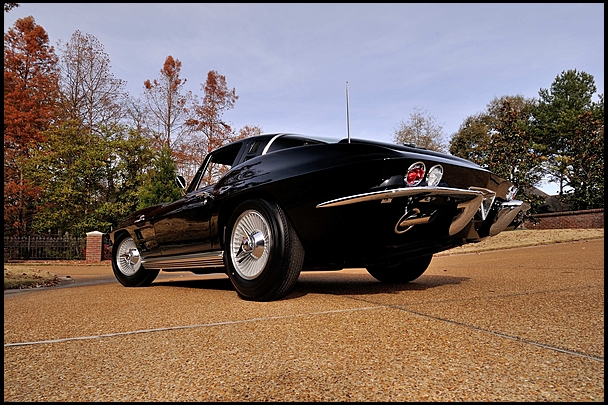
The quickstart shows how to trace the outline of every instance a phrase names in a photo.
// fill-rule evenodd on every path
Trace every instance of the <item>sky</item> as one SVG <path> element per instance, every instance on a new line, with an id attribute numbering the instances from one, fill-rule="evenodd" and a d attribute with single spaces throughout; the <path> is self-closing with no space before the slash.
<path id="1" fill-rule="evenodd" d="M 238 98 L 233 109 L 225 113 L 224 118 L 236 129 L 249 125 L 260 126 L 265 133 L 286 132 L 315 135 L 363 138 L 391 142 L 398 126 L 409 121 L 415 110 L 423 111 L 441 126 L 447 143 L 467 117 L 483 112 L 494 98 L 510 95 L 538 98 L 540 88 L 548 89 L 562 72 L 575 69 L 593 75 L 598 94 L 604 94 L 604 3 L 396 3 L 74 3 L 19 3 L 19 7 L 4 13 L 4 32 L 12 27 L 17 19 L 30 16 L 47 31 L 51 45 L 68 42 L 75 31 L 96 36 L 111 61 L 113 77 L 126 81 L 126 88 L 132 97 L 141 97 L 144 80 L 158 79 L 165 59 L 170 55 L 182 62 L 181 77 L 187 80 L 184 88 L 203 98 L 202 86 L 210 69 L 226 77 L 227 87 L 235 89 Z M 539 188 L 554 195 L 558 186 L 546 183 Z"/>

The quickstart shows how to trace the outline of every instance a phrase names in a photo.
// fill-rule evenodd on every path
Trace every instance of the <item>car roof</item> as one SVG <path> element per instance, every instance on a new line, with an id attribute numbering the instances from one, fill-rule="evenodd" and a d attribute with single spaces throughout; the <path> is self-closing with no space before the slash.
<path id="1" fill-rule="evenodd" d="M 261 135 L 257 135 L 246 139 L 267 138 L 271 138 L 271 142 L 275 139 L 285 137 L 307 139 L 323 143 L 337 143 L 344 139 L 339 137 L 333 136 L 327 136 L 307 135 L 295 133 L 266 133 Z"/>

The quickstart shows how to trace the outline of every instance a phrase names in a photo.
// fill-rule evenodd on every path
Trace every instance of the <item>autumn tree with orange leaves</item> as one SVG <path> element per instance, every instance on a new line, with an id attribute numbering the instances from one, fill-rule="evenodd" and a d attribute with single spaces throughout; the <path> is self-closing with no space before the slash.
<path id="1" fill-rule="evenodd" d="M 188 106 L 192 99 L 192 93 L 183 89 L 187 80 L 180 77 L 182 63 L 170 55 L 166 58 L 158 79 L 144 80 L 145 123 L 159 150 L 163 145 L 173 150 L 174 145 L 179 142 L 185 132 L 190 129 L 186 126 Z"/>
<path id="2" fill-rule="evenodd" d="M 262 129 L 256 126 L 246 126 L 237 131 L 223 118 L 224 113 L 233 108 L 238 97 L 234 88 L 227 87 L 226 77 L 213 70 L 208 72 L 206 82 L 200 85 L 205 95 L 199 105 L 197 96 L 183 89 L 187 79 L 180 77 L 182 63 L 170 55 L 166 59 L 159 78 L 152 81 L 148 80 L 144 82 L 145 113 L 135 115 L 144 117 L 145 128 L 155 141 L 156 149 L 169 148 L 178 170 L 188 181 L 193 177 L 204 158 L 210 151 L 231 141 L 262 133 Z"/>
<path id="3" fill-rule="evenodd" d="M 261 127 L 254 125 L 246 125 L 244 126 L 238 130 L 233 139 L 238 140 L 253 136 L 260 135 L 264 132 L 263 131 Z"/>
<path id="4" fill-rule="evenodd" d="M 35 209 L 35 201 L 41 192 L 40 188 L 30 186 L 24 177 L 23 163 L 39 145 L 46 141 L 44 133 L 57 118 L 56 102 L 59 90 L 57 68 L 58 59 L 49 43 L 49 39 L 45 30 L 35 22 L 34 18 L 30 16 L 16 21 L 13 27 L 4 34 L 4 235 L 26 235 Z"/>
<path id="5" fill-rule="evenodd" d="M 166 59 L 158 79 L 144 81 L 143 99 L 132 100 L 124 89 L 125 83 L 112 75 L 110 61 L 101 44 L 94 36 L 76 31 L 67 44 L 59 44 L 60 56 L 56 56 L 44 29 L 36 24 L 32 16 L 17 21 L 5 34 L 4 63 L 4 187 L 5 236 L 29 236 L 44 233 L 82 235 L 93 230 L 107 232 L 135 208 L 178 198 L 180 194 L 173 181 L 176 170 L 190 180 L 188 169 L 197 169 L 206 154 L 212 149 L 234 140 L 262 133 L 260 127 L 246 126 L 237 131 L 222 117 L 225 112 L 233 108 L 237 98 L 235 89 L 228 89 L 225 77 L 211 70 L 201 88 L 206 93 L 199 106 L 196 96 L 184 89 L 185 79 L 180 77 L 181 62 L 171 56 Z M 5 3 L 5 12 L 13 8 Z"/>
<path id="6" fill-rule="evenodd" d="M 192 130 L 187 135 L 187 139 L 180 144 L 176 144 L 174 149 L 180 171 L 186 179 L 192 178 L 206 155 L 212 150 L 229 142 L 234 136 L 231 125 L 222 119 L 224 112 L 233 108 L 238 97 L 234 88 L 228 89 L 225 77 L 212 70 L 208 72 L 206 82 L 201 84 L 201 89 L 205 93 L 202 101 L 199 105 L 195 96 L 186 125 Z"/>
<path id="7" fill-rule="evenodd" d="M 235 88 L 229 89 L 227 85 L 225 76 L 221 75 L 216 71 L 213 70 L 208 72 L 206 82 L 200 86 L 204 92 L 204 97 L 201 104 L 194 107 L 193 115 L 189 123 L 193 128 L 199 140 L 196 144 L 198 151 L 206 154 L 218 147 L 226 143 L 233 135 L 231 126 L 223 120 L 223 114 L 230 109 L 234 108 L 234 104 L 238 99 Z"/>

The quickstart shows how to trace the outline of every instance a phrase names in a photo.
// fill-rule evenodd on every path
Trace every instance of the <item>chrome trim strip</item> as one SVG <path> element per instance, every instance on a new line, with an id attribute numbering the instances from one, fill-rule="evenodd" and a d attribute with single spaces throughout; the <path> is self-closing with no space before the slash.
<path id="1" fill-rule="evenodd" d="M 276 139 L 280 137 L 286 135 L 282 133 L 274 136 L 267 144 L 263 150 L 261 154 L 261 155 L 265 155 L 272 144 Z"/>
<path id="2" fill-rule="evenodd" d="M 224 267 L 223 255 L 224 251 L 215 251 L 209 252 L 174 256 L 168 257 L 155 257 L 147 259 L 142 259 L 142 265 L 147 269 L 153 270 L 160 269 L 178 269 L 203 268 Z"/>
<path id="3" fill-rule="evenodd" d="M 489 189 L 480 187 L 479 187 L 472 186 L 468 188 L 471 190 L 473 190 L 482 192 L 486 197 L 495 196 L 496 194 L 495 192 Z"/>
<path id="4" fill-rule="evenodd" d="M 489 236 L 494 236 L 506 229 L 520 211 L 526 211 L 530 208 L 530 204 L 517 200 L 510 200 L 512 201 L 505 202 L 500 205 L 499 210 L 497 214 L 494 222 L 491 226 L 489 232 Z"/>
<path id="5" fill-rule="evenodd" d="M 387 198 L 392 198 L 408 196 L 445 196 L 457 198 L 474 198 L 481 197 L 483 201 L 483 192 L 478 190 L 470 190 L 441 187 L 410 187 L 408 188 L 400 188 L 388 190 L 384 190 L 360 194 L 335 199 L 317 205 L 316 208 L 336 207 L 337 206 L 352 204 L 366 201 L 381 200 Z"/>

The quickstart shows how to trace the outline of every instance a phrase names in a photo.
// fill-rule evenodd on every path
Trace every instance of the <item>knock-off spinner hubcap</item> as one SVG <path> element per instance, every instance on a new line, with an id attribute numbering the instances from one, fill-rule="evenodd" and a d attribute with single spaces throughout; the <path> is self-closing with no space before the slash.
<path id="1" fill-rule="evenodd" d="M 230 248 L 231 260 L 237 273 L 241 277 L 249 280 L 254 279 L 260 275 L 264 269 L 268 261 L 271 247 L 271 237 L 269 225 L 260 213 L 254 210 L 247 210 L 240 215 L 236 221 L 231 234 L 231 246 Z"/>
<path id="2" fill-rule="evenodd" d="M 132 276 L 138 271 L 141 266 L 141 260 L 139 252 L 132 238 L 129 237 L 123 240 L 120 244 L 117 253 L 116 260 L 117 266 L 121 273 L 127 276 Z"/>
<path id="3" fill-rule="evenodd" d="M 264 248 L 265 244 L 264 235 L 260 231 L 256 230 L 251 234 L 243 237 L 243 241 L 241 245 L 241 254 L 249 254 L 256 259 L 260 259 L 264 252 Z"/>

